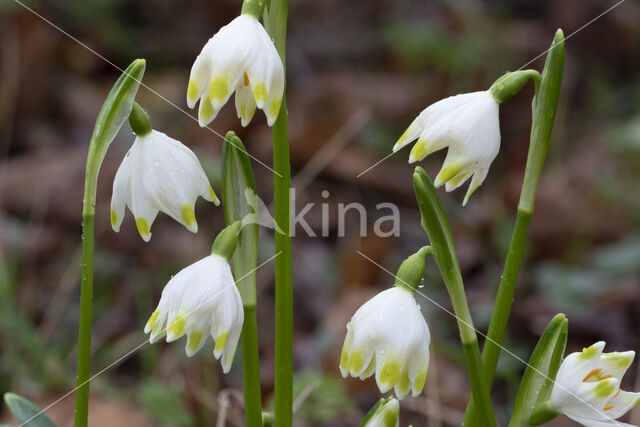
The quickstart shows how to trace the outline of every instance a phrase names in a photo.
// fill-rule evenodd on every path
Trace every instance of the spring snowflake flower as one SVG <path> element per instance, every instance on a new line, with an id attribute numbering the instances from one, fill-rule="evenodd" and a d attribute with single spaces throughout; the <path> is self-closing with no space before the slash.
<path id="1" fill-rule="evenodd" d="M 460 186 L 471 177 L 471 182 L 462 205 L 467 203 L 469 198 L 486 178 L 490 165 L 498 154 L 500 143 L 499 114 L 499 104 L 490 91 L 479 91 L 446 98 L 429 106 L 415 119 L 393 147 L 393 152 L 397 151 L 418 138 L 410 154 L 409 163 L 422 160 L 428 155 L 448 146 L 448 152 L 444 163 L 434 182 L 437 188 L 445 183 L 446 191 L 452 191 Z"/>
<path id="2" fill-rule="evenodd" d="M 193 232 L 197 232 L 198 227 L 195 216 L 194 207 L 197 197 L 201 196 L 206 200 L 219 205 L 219 201 L 209 182 L 203 169 L 194 153 L 183 144 L 158 131 L 152 130 L 144 135 L 139 133 L 115 175 L 111 205 L 111 222 L 113 230 L 118 232 L 124 216 L 126 205 L 135 217 L 137 229 L 142 238 L 148 242 L 151 237 L 151 227 L 159 211 L 164 212 Z"/>
<path id="3" fill-rule="evenodd" d="M 399 427 L 399 403 L 397 399 L 391 398 L 386 399 L 382 398 L 374 406 L 367 415 L 367 417 L 362 421 L 361 426 L 364 427 Z"/>
<path id="4" fill-rule="evenodd" d="M 343 377 L 352 376 L 364 379 L 374 374 L 380 391 L 384 393 L 394 387 L 397 398 L 402 399 L 411 391 L 413 396 L 417 396 L 424 387 L 428 370 L 430 331 L 411 290 L 396 286 L 378 294 L 358 309 L 347 326 L 347 332 L 340 360 L 340 369 Z"/>
<path id="5" fill-rule="evenodd" d="M 222 355 L 222 366 L 225 373 L 230 370 L 244 320 L 244 315 L 241 297 L 235 283 L 228 261 L 235 250 L 240 223 L 234 223 L 219 234 L 215 241 L 210 255 L 184 269 L 171 279 L 164 289 L 158 306 L 149 319 L 145 327 L 145 333 L 150 333 L 150 342 L 154 343 L 166 335 L 167 342 L 175 341 L 186 334 L 188 336 L 185 350 L 189 358 L 203 347 L 209 333 L 215 342 L 214 355 L 218 360 Z"/>
<path id="6" fill-rule="evenodd" d="M 605 342 L 600 341 L 580 352 L 572 353 L 564 359 L 558 372 L 551 396 L 551 404 L 559 412 L 588 427 L 616 426 L 629 426 L 631 425 L 614 421 L 640 403 L 640 393 L 627 392 L 620 389 L 620 382 L 626 371 L 633 361 L 635 355 L 634 351 L 607 353 L 603 353 Z"/>
<path id="7" fill-rule="evenodd" d="M 250 122 L 255 112 L 256 107 L 264 111 L 269 126 L 273 125 L 279 113 L 284 91 L 284 66 L 271 39 L 260 22 L 249 14 L 242 14 L 221 29 L 208 41 L 195 61 L 192 68 L 187 93 L 187 104 L 192 109 L 199 100 L 199 121 L 201 126 L 205 126 L 213 120 L 235 90 L 235 103 L 238 116 L 244 127 Z"/>

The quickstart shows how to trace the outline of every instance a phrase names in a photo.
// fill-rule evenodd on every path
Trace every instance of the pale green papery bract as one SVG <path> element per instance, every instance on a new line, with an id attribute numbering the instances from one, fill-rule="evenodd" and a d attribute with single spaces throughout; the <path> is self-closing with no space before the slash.
<path id="1" fill-rule="evenodd" d="M 195 201 L 200 195 L 206 200 L 219 205 L 219 201 L 202 167 L 195 154 L 183 144 L 158 131 L 151 131 L 149 134 L 137 137 L 122 162 L 115 176 L 111 204 L 111 221 L 113 229 L 118 232 L 124 216 L 125 206 L 133 213 L 139 233 L 145 241 L 149 241 L 151 237 L 150 229 L 159 211 L 166 213 L 194 233 L 198 230 L 194 209 Z"/>
<path id="2" fill-rule="evenodd" d="M 417 396 L 424 387 L 428 370 L 430 334 L 427 324 L 411 291 L 398 287 L 393 287 L 378 294 L 358 309 L 347 326 L 347 332 L 340 360 L 340 369 L 343 377 L 352 376 L 364 379 L 374 374 L 380 391 L 384 393 L 395 387 L 395 395 L 402 400 L 411 390 L 413 396 Z"/>
<path id="3" fill-rule="evenodd" d="M 185 349 L 187 356 L 191 357 L 202 348 L 209 334 L 215 341 L 214 356 L 218 359 L 222 356 L 221 364 L 225 373 L 230 370 L 244 321 L 244 314 L 241 298 L 237 288 L 228 262 L 221 255 L 211 254 L 182 270 L 170 280 L 163 290 L 160 302 L 145 326 L 145 333 L 150 333 L 150 343 L 156 342 L 166 335 L 167 342 L 174 341 L 187 334 L 187 341 Z"/>
<path id="4" fill-rule="evenodd" d="M 415 119 L 393 147 L 394 152 L 402 148 L 416 139 L 418 139 L 410 154 L 409 162 L 413 163 L 438 150 L 448 147 L 448 152 L 442 167 L 433 184 L 437 187 L 445 184 L 447 192 L 456 189 L 471 177 L 471 183 L 464 199 L 463 206 L 467 203 L 469 198 L 485 179 L 491 164 L 497 155 L 500 148 L 499 105 L 489 91 L 481 91 L 448 97 L 429 106 Z"/>
<path id="5" fill-rule="evenodd" d="M 635 355 L 634 351 L 607 353 L 603 353 L 605 342 L 600 341 L 580 352 L 576 352 L 569 355 L 564 359 L 558 372 L 551 396 L 551 403 L 556 410 L 577 422 L 589 427 L 614 426 L 631 426 L 630 424 L 622 423 L 615 420 L 640 403 L 640 393 L 627 392 L 620 389 L 621 380 L 626 371 L 633 361 Z"/>
<path id="6" fill-rule="evenodd" d="M 284 66 L 271 39 L 260 22 L 251 15 L 242 14 L 221 29 L 208 41 L 195 61 L 192 68 L 187 93 L 187 104 L 192 109 L 199 100 L 199 122 L 202 127 L 211 122 L 235 91 L 235 103 L 238 116 L 244 127 L 250 122 L 255 112 L 256 107 L 264 111 L 269 126 L 273 125 L 278 115 L 284 92 Z"/>
<path id="7" fill-rule="evenodd" d="M 369 419 L 360 426 L 362 427 L 399 427 L 399 403 L 397 399 L 391 398 L 385 403 L 379 406 Z"/>

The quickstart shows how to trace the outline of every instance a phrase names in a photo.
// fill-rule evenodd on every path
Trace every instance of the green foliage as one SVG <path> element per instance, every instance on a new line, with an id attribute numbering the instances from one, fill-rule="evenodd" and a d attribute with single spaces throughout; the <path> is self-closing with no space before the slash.
<path id="1" fill-rule="evenodd" d="M 246 149 L 239 138 L 232 132 L 228 132 L 225 138 L 222 154 L 222 202 L 226 223 L 230 224 L 236 221 L 241 221 L 243 226 L 238 241 L 238 245 L 232 259 L 235 276 L 244 305 L 256 305 L 255 288 L 258 247 L 258 207 L 256 186 L 254 176 Z"/>
<path id="2" fill-rule="evenodd" d="M 13 393 L 6 393 L 4 396 L 5 403 L 13 415 L 20 424 L 29 427 L 57 427 L 55 423 L 35 405 L 26 399 Z"/>
<path id="3" fill-rule="evenodd" d="M 0 348 L 2 348 L 2 358 L 0 358 L 0 391 L 10 389 L 15 379 L 22 378 L 35 377 L 45 388 L 57 385 L 67 385 L 61 367 L 58 355 L 41 340 L 35 327 L 28 317 L 18 310 L 15 303 L 15 286 L 20 265 L 17 259 L 12 256 L 4 256 L 0 252 L 0 324 L 5 325 L 0 332 Z M 7 374 L 6 381 L 2 378 Z"/>
<path id="4" fill-rule="evenodd" d="M 142 59 L 136 59 L 122 73 L 107 96 L 96 120 L 90 143 L 87 161 L 87 170 L 86 187 L 95 186 L 97 181 L 97 176 L 104 157 L 111 143 L 130 114 L 139 87 L 146 68 L 146 61 Z M 90 202 L 95 203 L 95 188 L 93 188 L 94 197 Z M 96 208 L 92 205 L 92 211 Z"/>
<path id="5" fill-rule="evenodd" d="M 450 224 L 431 180 L 422 167 L 416 167 L 413 177 L 415 192 L 421 215 L 421 223 L 428 236 L 436 262 L 450 297 L 460 332 L 460 336 L 472 390 L 473 399 L 478 402 L 477 406 L 479 414 L 473 418 L 481 421 L 486 425 L 495 425 L 495 418 L 489 392 L 489 388 L 484 373 L 476 334 L 467 301 Z"/>
<path id="6" fill-rule="evenodd" d="M 590 302 L 599 295 L 603 293 L 634 286 L 634 278 L 640 274 L 640 265 L 638 261 L 640 257 L 640 235 L 636 234 L 627 237 L 621 241 L 599 249 L 590 254 L 586 261 L 578 265 L 567 265 L 556 262 L 545 263 L 536 268 L 534 272 L 535 283 L 551 301 L 576 314 L 582 314 L 590 309 Z"/>
<path id="7" fill-rule="evenodd" d="M 188 408 L 184 405 L 181 392 L 159 381 L 151 379 L 141 384 L 138 390 L 139 400 L 143 407 L 152 418 L 159 423 L 168 424 L 178 426 L 193 426 L 195 422 L 194 418 Z"/>
<path id="8" fill-rule="evenodd" d="M 558 314 L 551 321 L 543 333 L 534 350 L 524 373 L 509 426 L 516 427 L 526 426 L 537 403 L 545 401 L 549 398 L 554 380 L 561 363 L 566 344 L 568 327 L 568 321 L 563 314 Z"/>
<path id="9" fill-rule="evenodd" d="M 293 389 L 294 401 L 296 402 L 300 399 L 304 399 L 295 416 L 297 420 L 302 420 L 321 423 L 339 419 L 340 415 L 349 410 L 354 408 L 355 404 L 345 390 L 344 383 L 341 379 L 318 372 L 309 370 L 297 374 L 294 380 Z"/>
<path id="10" fill-rule="evenodd" d="M 404 66 L 410 69 L 423 71 L 424 69 L 434 67 L 454 76 L 459 76 L 479 67 L 488 48 L 483 39 L 472 34 L 454 35 L 434 24 L 422 22 L 396 22 L 387 26 L 384 33 L 394 52 L 398 55 Z"/>

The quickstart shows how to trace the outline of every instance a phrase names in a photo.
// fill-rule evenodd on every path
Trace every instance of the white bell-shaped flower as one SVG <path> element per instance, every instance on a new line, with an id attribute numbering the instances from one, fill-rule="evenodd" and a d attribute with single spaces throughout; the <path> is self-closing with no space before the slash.
<path id="1" fill-rule="evenodd" d="M 149 342 L 154 343 L 166 335 L 167 342 L 172 342 L 187 334 L 186 355 L 191 356 L 201 349 L 210 334 L 215 341 L 214 355 L 218 359 L 222 356 L 222 366 L 225 373 L 230 370 L 244 320 L 244 315 L 241 297 L 237 288 L 228 262 L 223 256 L 213 253 L 182 270 L 170 280 L 164 289 L 158 306 L 152 314 L 145 327 L 145 333 L 151 333 Z"/>
<path id="2" fill-rule="evenodd" d="M 580 352 L 576 352 L 569 355 L 564 359 L 558 372 L 551 396 L 551 404 L 559 412 L 588 427 L 616 426 L 630 426 L 615 420 L 640 403 L 640 393 L 627 392 L 620 389 L 621 380 L 626 371 L 633 361 L 635 355 L 634 351 L 608 353 L 603 353 L 605 342 L 600 341 Z"/>
<path id="3" fill-rule="evenodd" d="M 340 360 L 340 369 L 343 377 L 352 376 L 364 379 L 374 374 L 380 391 L 384 393 L 394 387 L 397 398 L 402 399 L 411 391 L 413 396 L 417 396 L 424 387 L 428 370 L 430 334 L 429 329 L 412 292 L 406 288 L 396 286 L 378 294 L 358 309 L 347 326 L 347 332 Z"/>
<path id="4" fill-rule="evenodd" d="M 187 104 L 192 109 L 199 100 L 199 121 L 201 126 L 205 126 L 213 120 L 232 94 L 236 91 L 235 102 L 238 116 L 244 127 L 250 122 L 255 112 L 256 107 L 262 109 L 266 115 L 269 126 L 273 125 L 279 113 L 284 91 L 284 68 L 280 57 L 271 39 L 260 22 L 254 17 L 248 14 L 242 14 L 221 29 L 208 41 L 195 61 L 192 68 L 187 93 Z"/>
<path id="5" fill-rule="evenodd" d="M 127 206 L 134 216 L 139 233 L 146 242 L 151 238 L 151 227 L 159 211 L 164 212 L 193 232 L 198 230 L 194 209 L 197 197 L 201 196 L 206 200 L 219 205 L 219 201 L 209 182 L 207 177 L 195 154 L 183 144 L 158 131 L 152 130 L 148 133 L 137 137 L 122 162 L 115 176 L 111 204 L 111 223 L 114 230 L 118 232 L 124 216 L 125 206 Z"/>
<path id="6" fill-rule="evenodd" d="M 399 427 L 399 403 L 397 399 L 391 398 L 386 399 L 382 398 L 373 407 L 361 424 L 361 427 Z"/>
<path id="7" fill-rule="evenodd" d="M 465 205 L 472 194 L 485 180 L 490 166 L 498 153 L 500 144 L 499 105 L 490 91 L 480 91 L 445 98 L 429 106 L 415 119 L 393 147 L 394 152 L 418 138 L 410 154 L 409 162 L 413 163 L 423 159 L 428 155 L 448 146 L 448 152 L 442 168 L 434 181 L 436 187 L 446 184 L 446 191 L 452 191 L 460 186 L 471 177 L 471 182 L 462 205 Z"/>

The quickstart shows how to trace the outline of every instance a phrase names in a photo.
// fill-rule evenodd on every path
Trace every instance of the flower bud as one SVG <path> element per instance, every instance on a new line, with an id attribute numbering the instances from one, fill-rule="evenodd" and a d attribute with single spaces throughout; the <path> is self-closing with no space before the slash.
<path id="1" fill-rule="evenodd" d="M 360 427 L 399 427 L 399 403 L 397 399 L 391 397 L 386 399 L 382 398 L 373 406 L 360 425 Z"/>

